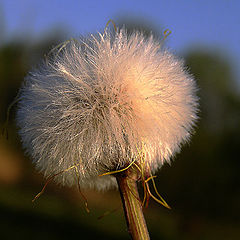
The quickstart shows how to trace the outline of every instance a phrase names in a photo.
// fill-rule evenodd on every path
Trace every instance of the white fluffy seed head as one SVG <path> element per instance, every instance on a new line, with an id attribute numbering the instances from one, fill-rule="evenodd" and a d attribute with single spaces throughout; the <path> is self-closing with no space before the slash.
<path id="1" fill-rule="evenodd" d="M 109 176 L 98 177 L 99 174 L 127 167 L 133 160 L 140 164 L 139 152 L 144 151 L 146 169 L 148 165 L 153 172 L 162 166 L 165 161 L 169 161 L 171 156 L 179 151 L 181 144 L 189 140 L 191 130 L 197 117 L 197 105 L 196 89 L 194 79 L 187 72 L 183 65 L 183 61 L 174 56 L 151 37 L 146 39 L 141 33 L 135 33 L 128 37 L 123 28 L 113 35 L 109 33 L 101 34 L 82 40 L 71 40 L 62 45 L 62 47 L 53 51 L 53 57 L 42 64 L 39 68 L 29 73 L 21 90 L 21 97 L 17 113 L 17 122 L 24 147 L 34 160 L 36 167 L 46 175 L 63 172 L 56 177 L 57 181 L 62 184 L 73 185 L 80 181 L 80 185 L 105 189 L 116 185 L 115 177 Z"/>

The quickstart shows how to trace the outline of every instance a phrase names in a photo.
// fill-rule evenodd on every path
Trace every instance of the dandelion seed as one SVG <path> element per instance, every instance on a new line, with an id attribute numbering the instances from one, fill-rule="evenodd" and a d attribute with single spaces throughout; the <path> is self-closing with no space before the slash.
<path id="1" fill-rule="evenodd" d="M 176 57 L 152 38 L 146 38 L 140 33 L 134 33 L 127 37 L 126 30 L 122 29 L 113 34 L 107 31 L 103 34 L 93 35 L 86 39 L 70 40 L 58 48 L 51 51 L 51 56 L 36 69 L 32 70 L 28 75 L 20 91 L 20 98 L 17 114 L 17 122 L 23 145 L 29 155 L 30 154 L 37 168 L 47 176 L 55 173 L 64 172 L 56 177 L 56 181 L 64 185 L 77 185 L 78 179 L 82 187 L 95 187 L 100 190 L 107 189 L 117 186 L 115 177 L 110 175 L 98 176 L 107 172 L 116 171 L 125 168 L 134 161 L 140 164 L 141 158 L 136 159 L 139 153 L 139 149 L 144 149 L 146 165 L 150 167 L 152 174 L 166 162 L 170 161 L 171 156 L 179 151 L 181 144 L 189 140 L 194 123 L 197 118 L 197 102 L 195 81 L 185 68 L 182 60 Z M 64 171 L 76 165 L 78 178 L 77 180 L 76 169 Z"/>
<path id="2" fill-rule="evenodd" d="M 153 175 L 165 162 L 169 162 L 172 156 L 180 150 L 181 145 L 189 140 L 195 122 L 197 118 L 198 101 L 194 79 L 187 71 L 182 60 L 173 55 L 152 37 L 146 38 L 140 33 L 136 32 L 128 36 L 125 29 L 121 29 L 112 34 L 108 31 L 82 39 L 72 39 L 58 46 L 51 51 L 47 58 L 40 66 L 29 73 L 20 91 L 20 99 L 18 104 L 17 121 L 23 145 L 27 153 L 32 157 L 37 169 L 49 176 L 48 181 L 54 180 L 63 185 L 75 185 L 79 187 L 94 187 L 100 190 L 104 190 L 119 186 L 129 231 L 134 239 L 150 239 L 142 212 L 142 206 L 148 204 L 149 196 L 166 207 L 170 208 L 158 192 L 155 184 Z M 141 204 L 136 183 L 140 178 L 144 189 L 144 198 Z M 158 198 L 150 192 L 149 185 L 151 179 L 154 191 Z M 36 196 L 34 200 L 44 192 L 45 186 L 42 191 Z M 164 31 L 165 37 L 171 31 Z"/>

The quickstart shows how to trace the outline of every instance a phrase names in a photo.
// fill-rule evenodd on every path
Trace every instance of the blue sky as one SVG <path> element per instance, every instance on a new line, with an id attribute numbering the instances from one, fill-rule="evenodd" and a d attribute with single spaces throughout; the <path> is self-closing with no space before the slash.
<path id="1" fill-rule="evenodd" d="M 204 48 L 216 50 L 221 49 L 229 58 L 234 60 L 232 64 L 240 77 L 240 71 L 238 68 L 240 65 L 240 0 L 120 0 L 118 1 L 112 0 L 17 0 L 0 0 L 0 20 L 5 27 L 5 37 L 11 37 L 29 32 L 37 37 L 53 27 L 66 28 L 69 34 L 75 36 L 86 33 L 98 31 L 103 29 L 109 19 L 115 19 L 122 15 L 144 18 L 149 22 L 154 24 L 158 28 L 169 28 L 172 32 L 171 36 L 169 36 L 167 46 L 177 52 L 185 51 L 185 49 L 200 45 Z"/>

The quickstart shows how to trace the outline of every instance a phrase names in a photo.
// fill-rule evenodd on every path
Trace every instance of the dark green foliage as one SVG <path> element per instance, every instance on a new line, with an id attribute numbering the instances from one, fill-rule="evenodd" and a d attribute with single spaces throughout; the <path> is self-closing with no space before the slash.
<path id="1" fill-rule="evenodd" d="M 162 195 L 174 210 L 168 211 L 151 201 L 149 210 L 146 210 L 146 219 L 153 239 L 240 239 L 240 209 L 239 205 L 240 199 L 240 179 L 239 174 L 240 164 L 238 151 L 240 147 L 240 98 L 237 92 L 230 64 L 227 60 L 215 53 L 203 52 L 199 50 L 185 54 L 186 64 L 197 80 L 199 87 L 199 93 L 201 109 L 199 122 L 194 135 L 190 144 L 184 147 L 182 152 L 176 156 L 171 166 L 165 165 L 159 172 L 156 182 Z M 83 218 L 79 217 L 84 210 L 77 205 L 73 206 L 80 209 L 58 208 L 59 212 L 66 211 L 68 216 L 48 217 L 41 213 L 41 209 L 46 209 L 40 204 L 33 207 L 39 210 L 33 212 L 28 209 L 19 207 L 20 196 L 25 196 L 26 187 L 32 193 L 27 195 L 30 207 L 30 197 L 40 190 L 41 182 L 35 179 L 30 168 L 24 178 L 8 191 L 0 191 L 1 226 L 5 229 L 2 233 L 6 234 L 3 239 L 40 239 L 39 235 L 43 238 L 60 239 L 76 238 L 80 239 L 86 234 L 90 234 L 84 239 L 118 239 L 115 233 L 105 233 L 92 228 L 90 217 L 86 217 L 86 223 Z M 7 107 L 13 100 L 30 66 L 37 64 L 39 60 L 57 41 L 53 39 L 47 39 L 37 45 L 24 43 L 11 43 L 1 46 L 0 51 L 0 105 L 1 111 L 0 120 L 2 125 L 6 117 Z M 14 110 L 10 119 L 10 138 L 15 139 L 16 133 L 14 125 Z M 118 224 L 123 221 L 118 215 L 111 216 L 112 222 Z M 16 198 L 10 202 L 7 197 L 11 197 L 16 188 L 20 191 Z M 110 210 L 116 207 L 109 202 L 105 203 L 105 209 Z M 101 220 L 100 226 L 109 221 L 108 215 Z M 126 235 L 121 235 L 124 229 L 119 229 L 120 239 Z M 24 167 L 29 166 L 29 160 L 25 160 Z M 62 195 L 58 196 L 59 200 L 65 196 L 64 190 Z M 50 205 L 53 200 L 49 198 L 46 202 Z M 71 201 L 65 201 L 64 204 L 69 205 Z M 20 229 L 19 236 L 14 234 Z M 56 194 L 50 189 L 50 195 Z M 98 213 L 99 209 L 90 209 Z M 8 185 L 0 184 L 7 189 Z M 76 216 L 74 211 L 79 212 Z"/>

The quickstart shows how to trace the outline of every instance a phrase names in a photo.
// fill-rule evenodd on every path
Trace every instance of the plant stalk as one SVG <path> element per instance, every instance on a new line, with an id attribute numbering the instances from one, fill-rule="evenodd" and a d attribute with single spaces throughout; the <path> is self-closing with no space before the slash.
<path id="1" fill-rule="evenodd" d="M 142 206 L 137 187 L 137 183 L 138 176 L 136 172 L 131 168 L 121 173 L 116 174 L 115 176 L 117 180 L 122 201 L 124 211 L 127 225 L 129 234 L 130 234 L 133 240 L 148 240 L 150 239 L 147 227 L 142 210 Z"/>

